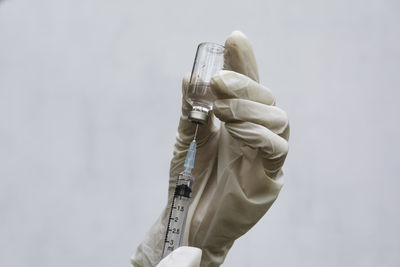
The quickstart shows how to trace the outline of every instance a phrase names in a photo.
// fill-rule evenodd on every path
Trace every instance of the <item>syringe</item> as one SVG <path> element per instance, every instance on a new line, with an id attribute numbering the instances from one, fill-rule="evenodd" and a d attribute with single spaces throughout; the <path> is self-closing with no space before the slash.
<path id="1" fill-rule="evenodd" d="M 195 133 L 193 141 L 191 143 L 187 153 L 184 165 L 185 168 L 184 171 L 179 174 L 177 180 L 174 195 L 171 206 L 169 218 L 167 224 L 167 229 L 165 238 L 164 243 L 162 258 L 166 257 L 170 253 L 176 248 L 180 247 L 182 242 L 188 210 L 189 208 L 190 200 L 194 178 L 191 171 L 194 167 L 194 163 L 196 154 L 196 137 L 199 125 L 197 124 Z"/>

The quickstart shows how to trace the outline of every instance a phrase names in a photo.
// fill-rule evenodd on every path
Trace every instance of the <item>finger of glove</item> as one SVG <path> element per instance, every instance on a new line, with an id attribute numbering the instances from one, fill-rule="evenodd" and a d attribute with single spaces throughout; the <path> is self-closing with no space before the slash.
<path id="1" fill-rule="evenodd" d="M 251 122 L 231 122 L 225 123 L 225 127 L 232 137 L 247 146 L 253 149 L 259 149 L 265 159 L 263 162 L 265 171 L 268 176 L 272 178 L 276 177 L 277 174 L 281 168 L 288 152 L 288 143 L 285 139 L 274 133 L 265 127 Z"/>
<path id="2" fill-rule="evenodd" d="M 247 37 L 243 33 L 239 31 L 233 31 L 230 35 L 226 40 L 225 45 L 224 64 L 224 68 L 230 70 L 238 72 L 249 77 L 258 83 L 259 79 L 258 70 L 255 58 L 251 44 Z"/>
<path id="3" fill-rule="evenodd" d="M 182 105 L 180 121 L 179 123 L 177 140 L 184 149 L 187 149 L 188 144 L 193 140 L 194 132 L 195 132 L 196 124 L 189 121 L 188 118 L 189 111 L 193 110 L 191 106 L 186 100 L 186 94 L 188 90 L 190 78 L 190 72 L 184 76 L 182 83 Z M 200 127 L 199 126 L 197 137 L 197 141 L 199 147 L 206 141 L 210 134 L 216 131 L 216 127 L 213 122 L 213 114 L 210 112 L 208 122 Z"/>
<path id="4" fill-rule="evenodd" d="M 201 258 L 202 254 L 202 250 L 198 248 L 185 246 L 183 246 L 178 248 L 172 252 L 157 265 L 156 267 L 199 267 L 200 265 Z"/>
<path id="5" fill-rule="evenodd" d="M 249 122 L 263 126 L 267 128 L 274 133 L 283 137 L 286 139 L 282 134 L 284 134 L 289 124 L 286 112 L 277 107 L 263 104 L 245 99 L 223 99 L 219 100 L 216 100 L 214 104 L 214 113 L 220 120 L 228 123 L 233 122 Z"/>
<path id="6" fill-rule="evenodd" d="M 223 70 L 211 78 L 211 88 L 213 92 L 217 99 L 241 98 L 257 102 L 268 105 L 275 105 L 275 99 L 270 90 L 262 85 L 252 80 L 248 77 L 242 74 L 232 71 Z"/>

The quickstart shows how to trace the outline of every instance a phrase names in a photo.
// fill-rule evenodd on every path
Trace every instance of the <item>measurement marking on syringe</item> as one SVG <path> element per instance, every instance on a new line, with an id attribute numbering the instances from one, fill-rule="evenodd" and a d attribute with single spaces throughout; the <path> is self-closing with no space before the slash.
<path id="1" fill-rule="evenodd" d="M 167 223 L 167 229 L 165 238 L 162 258 L 168 255 L 173 250 L 181 245 L 184 233 L 185 226 L 190 200 L 194 179 L 191 172 L 191 168 L 192 170 L 194 165 L 194 160 L 196 152 L 196 143 L 194 140 L 190 145 L 184 165 L 186 169 L 178 175 L 170 210 L 169 217 Z"/>

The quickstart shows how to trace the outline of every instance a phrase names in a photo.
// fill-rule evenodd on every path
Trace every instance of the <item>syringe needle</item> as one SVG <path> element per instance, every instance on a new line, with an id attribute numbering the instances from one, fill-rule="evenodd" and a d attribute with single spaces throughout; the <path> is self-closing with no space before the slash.
<path id="1" fill-rule="evenodd" d="M 199 124 L 196 124 L 196 128 L 193 140 L 196 140 L 198 130 Z"/>

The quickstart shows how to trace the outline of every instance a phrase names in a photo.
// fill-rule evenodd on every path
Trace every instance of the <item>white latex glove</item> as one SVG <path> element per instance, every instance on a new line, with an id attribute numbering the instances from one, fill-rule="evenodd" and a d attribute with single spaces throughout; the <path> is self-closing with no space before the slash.
<path id="1" fill-rule="evenodd" d="M 202 253 L 201 249 L 193 247 L 192 247 L 183 246 L 176 249 L 172 252 L 159 263 L 156 267 L 199 267 Z"/>
<path id="2" fill-rule="evenodd" d="M 270 90 L 258 83 L 258 70 L 250 43 L 244 34 L 235 30 L 226 40 L 225 70 L 213 77 L 211 85 L 217 99 L 214 104 L 214 114 L 222 121 L 219 130 L 212 122 L 211 115 L 207 126 L 200 126 L 197 141 L 197 153 L 193 174 L 195 178 L 191 205 L 188 212 L 184 240 L 184 244 L 202 249 L 201 267 L 219 266 L 224 260 L 235 240 L 247 232 L 266 213 L 277 197 L 283 183 L 281 169 L 288 151 L 289 124 L 286 113 L 275 105 L 275 100 Z M 175 187 L 177 175 L 182 171 L 186 153 L 195 131 L 195 124 L 188 121 L 187 116 L 192 107 L 183 99 L 181 116 L 170 171 L 169 194 L 167 206 L 133 256 L 132 261 L 135 267 L 147 267 L 154 266 L 159 262 L 162 251 L 170 205 Z M 188 77 L 183 80 L 183 93 L 185 94 L 188 84 Z"/>

